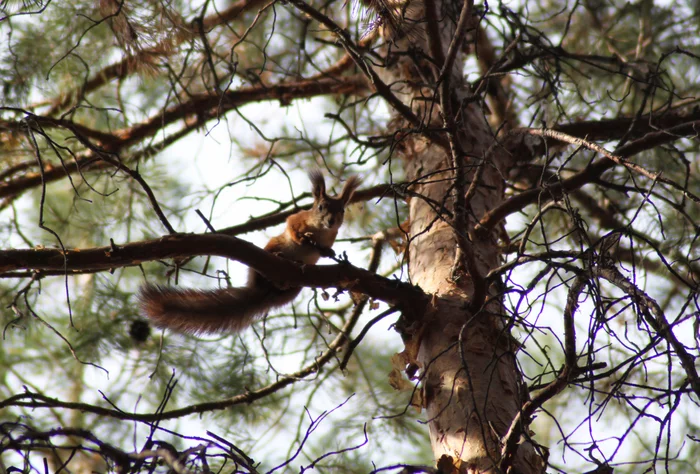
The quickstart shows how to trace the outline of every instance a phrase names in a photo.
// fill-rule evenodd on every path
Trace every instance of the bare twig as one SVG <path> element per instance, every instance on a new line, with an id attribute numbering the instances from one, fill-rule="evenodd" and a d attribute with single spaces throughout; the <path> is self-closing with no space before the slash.
<path id="1" fill-rule="evenodd" d="M 578 307 L 578 298 L 588 280 L 587 276 L 579 275 L 574 280 L 569 291 L 567 302 L 563 315 L 564 319 L 565 343 L 564 351 L 565 359 L 565 364 L 555 379 L 534 397 L 523 404 L 521 409 L 512 421 L 507 433 L 502 438 L 501 460 L 499 467 L 502 472 L 508 472 L 515 458 L 515 454 L 531 418 L 535 411 L 541 407 L 544 403 L 565 389 L 570 382 L 572 377 L 577 374 L 576 367 L 577 356 L 576 352 L 574 315 Z"/>

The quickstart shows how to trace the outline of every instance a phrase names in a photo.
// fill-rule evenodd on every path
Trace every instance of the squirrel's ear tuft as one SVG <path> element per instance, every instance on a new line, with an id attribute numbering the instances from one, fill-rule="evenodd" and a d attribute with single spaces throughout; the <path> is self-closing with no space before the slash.
<path id="1" fill-rule="evenodd" d="M 343 201 L 344 205 L 347 205 L 351 199 L 356 189 L 360 186 L 362 182 L 361 178 L 355 176 L 351 176 L 346 182 L 341 193 L 340 198 Z"/>
<path id="2" fill-rule="evenodd" d="M 310 180 L 312 184 L 312 193 L 315 199 L 318 199 L 325 196 L 326 191 L 324 178 L 322 173 L 318 170 L 311 170 L 308 175 Z"/>

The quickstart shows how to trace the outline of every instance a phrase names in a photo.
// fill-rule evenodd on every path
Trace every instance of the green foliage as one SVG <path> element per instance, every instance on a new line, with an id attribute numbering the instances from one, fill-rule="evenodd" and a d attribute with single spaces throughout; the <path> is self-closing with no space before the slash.
<path id="1" fill-rule="evenodd" d="M 0 240 L 9 248 L 119 249 L 123 245 L 167 235 L 166 220 L 176 232 L 205 232 L 209 223 L 218 231 L 310 204 L 307 171 L 322 168 L 329 188 L 338 192 L 349 175 L 361 175 L 364 189 L 388 183 L 395 187 L 351 207 L 334 250 L 359 268 L 368 265 L 372 236 L 405 222 L 411 200 L 424 198 L 403 184 L 410 164 L 398 159 L 404 149 L 423 146 L 444 130 L 435 122 L 416 126 L 393 117 L 384 97 L 347 79 L 363 73 L 355 64 L 337 65 L 347 52 L 334 32 L 286 2 L 250 2 L 250 7 L 226 17 L 237 2 L 100 1 L 0 3 L 0 84 Z M 0 273 L 0 321 L 4 330 L 0 358 L 0 401 L 28 397 L 0 408 L 0 472 L 12 465 L 37 473 L 43 461 L 7 444 L 32 430 L 83 429 L 118 450 L 136 454 L 172 445 L 195 471 L 206 458 L 213 472 L 251 472 L 238 449 L 259 463 L 259 472 L 298 470 L 313 463 L 318 472 L 365 472 L 394 463 L 433 464 L 424 415 L 415 412 L 410 393 L 389 386 L 392 356 L 404 348 L 390 316 L 357 347 L 345 371 L 338 367 L 345 353 L 330 349 L 355 308 L 347 294 L 305 290 L 293 305 L 273 312 L 241 334 L 214 337 L 176 334 L 150 326 L 138 312 L 136 293 L 144 282 L 203 288 L 244 284 L 245 268 L 219 258 L 134 261 L 129 267 L 88 271 L 12 271 Z M 517 358 L 530 388 L 542 388 L 556 377 L 564 363 L 562 319 L 571 282 L 580 271 L 612 265 L 659 302 L 688 350 L 697 357 L 697 278 L 699 205 L 698 140 L 689 136 L 627 156 L 638 168 L 618 166 L 564 194 L 551 190 L 602 157 L 589 147 L 552 147 L 537 161 L 527 161 L 504 177 L 507 198 L 537 188 L 539 200 L 510 213 L 502 258 L 513 265 L 491 279 L 503 294 L 515 337 L 524 344 Z M 639 1 L 527 2 L 476 7 L 496 59 L 491 65 L 469 60 L 463 70 L 484 110 L 498 110 L 490 87 L 479 80 L 487 73 L 505 89 L 517 124 L 492 123 L 498 146 L 505 146 L 508 129 L 531 126 L 536 129 L 635 118 L 582 136 L 611 151 L 650 132 L 667 128 L 664 120 L 677 115 L 697 118 L 699 22 L 695 3 Z M 609 459 L 618 472 L 665 468 L 682 472 L 698 471 L 697 407 L 675 353 L 649 325 L 638 302 L 599 278 L 582 291 L 575 319 L 581 365 L 606 362 L 606 377 L 580 376 L 564 394 L 547 402 L 534 423 L 535 440 L 552 448 L 551 467 L 565 471 L 590 470 L 594 459 Z M 350 2 L 331 1 L 312 5 L 350 33 L 364 62 L 381 75 L 392 65 L 378 41 L 370 42 L 373 12 L 362 22 Z M 378 273 L 407 281 L 407 263 L 400 244 L 386 248 Z M 260 246 L 282 230 L 283 220 L 238 235 Z M 86 437 L 62 434 L 55 442 L 70 452 L 71 442 L 99 452 L 103 448 Z M 425 77 L 414 77 L 428 105 L 440 103 Z M 349 337 L 354 337 L 380 310 L 365 310 Z M 116 457 L 85 471 L 118 472 Z M 132 472 L 166 472 L 150 458 Z M 422 65 L 427 54 L 410 50 L 399 53 Z M 55 470 L 68 457 L 61 454 L 50 466 Z M 329 350 L 329 364 L 317 362 Z"/>

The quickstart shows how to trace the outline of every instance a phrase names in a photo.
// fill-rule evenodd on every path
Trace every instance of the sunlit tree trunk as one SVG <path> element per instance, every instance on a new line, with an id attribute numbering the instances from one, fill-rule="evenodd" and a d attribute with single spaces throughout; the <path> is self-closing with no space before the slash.
<path id="1" fill-rule="evenodd" d="M 452 144 L 447 133 L 426 132 L 407 136 L 398 148 L 404 159 L 408 178 L 411 183 L 409 269 L 412 282 L 434 296 L 432 306 L 413 335 L 414 355 L 422 376 L 423 405 L 426 411 L 435 458 L 444 472 L 498 472 L 502 449 L 501 442 L 527 396 L 515 358 L 516 345 L 510 337 L 497 284 L 486 287 L 483 277 L 500 264 L 498 232 L 476 232 L 476 223 L 490 209 L 502 202 L 508 155 L 498 146 L 479 102 L 474 100 L 463 76 L 465 56 L 461 46 L 450 70 L 441 75 L 440 68 L 450 61 L 448 51 L 456 33 L 468 35 L 474 26 L 472 20 L 458 26 L 461 6 L 438 2 L 404 9 L 403 29 L 392 32 L 384 27 L 389 65 L 382 73 L 383 80 L 427 129 L 445 128 L 452 131 Z M 511 472 L 532 473 L 543 472 L 544 461 L 531 442 L 525 439 L 517 451 Z M 396 122 L 407 128 L 416 128 L 410 115 L 399 111 Z M 432 61 L 424 60 L 410 48 L 418 45 Z M 465 19 L 473 16 L 468 4 L 462 14 Z"/>

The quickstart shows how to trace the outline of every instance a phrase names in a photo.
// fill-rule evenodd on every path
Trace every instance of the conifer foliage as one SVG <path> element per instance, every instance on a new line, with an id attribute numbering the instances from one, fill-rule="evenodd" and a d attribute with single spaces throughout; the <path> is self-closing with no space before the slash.
<path id="1" fill-rule="evenodd" d="M 0 1 L 0 473 L 391 472 L 395 473 L 700 472 L 700 305 L 700 157 L 700 10 L 699 3 L 602 0 L 476 3 L 470 0 L 221 0 Z M 292 304 L 273 310 L 241 332 L 212 335 L 181 334 L 156 327 L 140 313 L 137 294 L 144 284 L 206 289 L 242 285 L 249 266 L 275 286 L 304 288 Z M 267 240 L 281 232 L 286 218 L 313 203 L 307 173 L 320 169 L 329 192 L 338 193 L 353 175 L 362 178 L 333 249 L 316 265 L 304 265 L 261 250 Z"/>

